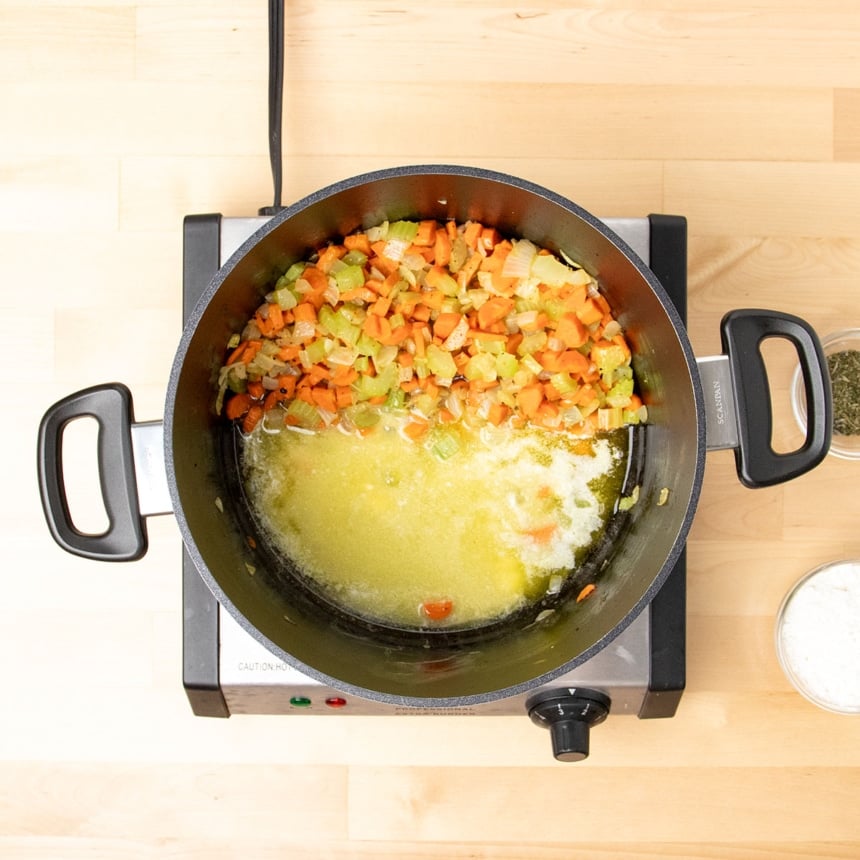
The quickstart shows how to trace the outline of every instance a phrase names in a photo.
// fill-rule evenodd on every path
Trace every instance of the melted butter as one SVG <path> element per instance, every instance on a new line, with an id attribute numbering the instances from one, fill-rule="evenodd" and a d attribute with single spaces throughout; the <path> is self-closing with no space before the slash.
<path id="1" fill-rule="evenodd" d="M 350 612 L 390 624 L 409 627 L 428 623 L 421 610 L 422 603 L 450 599 L 453 609 L 442 625 L 468 626 L 502 617 L 551 590 L 581 561 L 613 511 L 623 477 L 626 446 L 605 438 L 581 440 L 541 429 L 461 431 L 459 451 L 443 461 L 429 447 L 404 440 L 394 423 L 362 438 L 333 429 L 315 434 L 255 431 L 244 443 L 244 478 L 252 509 L 275 549 L 294 562 L 322 593 Z"/>

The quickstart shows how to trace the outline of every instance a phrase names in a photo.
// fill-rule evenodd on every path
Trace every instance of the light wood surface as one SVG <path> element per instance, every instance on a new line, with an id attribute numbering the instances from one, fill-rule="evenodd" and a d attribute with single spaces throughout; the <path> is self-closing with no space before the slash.
<path id="1" fill-rule="evenodd" d="M 689 543 L 688 686 L 674 720 L 610 719 L 592 734 L 592 757 L 578 765 L 553 762 L 546 736 L 523 718 L 390 718 L 236 717 L 222 722 L 192 717 L 181 684 L 180 538 L 170 516 L 150 522 L 151 550 L 142 561 L 124 566 L 86 562 L 63 553 L 49 538 L 38 502 L 34 453 L 38 420 L 53 400 L 91 384 L 119 379 L 132 387 L 138 419 L 161 418 L 167 378 L 180 331 L 181 222 L 187 213 L 252 214 L 271 199 L 266 132 L 266 2 L 193 0 L 0 2 L 0 333 L 5 377 L 4 472 L 0 519 L 4 598 L 0 604 L 0 856 L 12 858 L 271 858 L 285 856 L 463 858 L 854 858 L 860 855 L 860 717 L 834 716 L 805 703 L 780 673 L 773 647 L 774 614 L 784 593 L 802 573 L 826 560 L 860 555 L 858 464 L 829 457 L 815 472 L 781 487 L 751 492 L 738 484 L 731 452 L 709 454 L 702 498 Z M 288 202 L 344 176 L 395 164 L 448 161 L 503 170 L 551 187 L 600 215 L 680 214 L 689 218 L 690 336 L 698 356 L 719 352 L 719 319 L 731 307 L 770 306 L 803 315 L 822 333 L 860 323 L 860 10 L 855 0 L 578 0 L 522 4 L 508 0 L 441 0 L 423 4 L 377 0 L 287 0 L 285 198 Z M 799 441 L 787 402 L 793 358 L 777 349 L 770 357 L 781 446 Z M 80 498 L 85 506 L 96 496 L 84 468 Z"/>

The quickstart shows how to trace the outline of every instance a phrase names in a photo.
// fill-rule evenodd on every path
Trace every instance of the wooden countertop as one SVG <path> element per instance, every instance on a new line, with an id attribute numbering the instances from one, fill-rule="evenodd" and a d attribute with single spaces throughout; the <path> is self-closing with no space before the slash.
<path id="1" fill-rule="evenodd" d="M 39 418 L 55 399 L 91 384 L 119 379 L 132 387 L 138 419 L 161 418 L 167 377 L 180 332 L 181 223 L 187 213 L 251 214 L 271 200 L 266 134 L 266 3 L 219 0 L 0 2 L 0 274 L 7 416 L 2 431 L 7 456 L 0 516 L 5 587 L 0 613 L 0 856 L 12 858 L 269 858 L 297 852 L 320 857 L 646 858 L 853 857 L 860 855 L 860 718 L 830 715 L 806 703 L 782 676 L 773 648 L 773 618 L 783 594 L 801 574 L 827 560 L 859 555 L 857 464 L 830 457 L 815 472 L 778 488 L 750 491 L 738 484 L 731 452 L 709 454 L 702 498 L 689 543 L 687 689 L 672 720 L 610 719 L 593 733 L 590 759 L 567 766 L 551 760 L 547 737 L 522 718 L 194 718 L 181 685 L 180 538 L 172 517 L 151 520 L 149 555 L 128 566 L 84 562 L 57 549 L 44 526 L 37 494 L 34 451 Z M 680 214 L 689 218 L 690 335 L 698 356 L 719 352 L 719 318 L 732 307 L 769 306 L 804 315 L 821 333 L 860 324 L 860 16 L 852 0 L 710 0 L 616 0 L 520 4 L 507 0 L 439 0 L 435 3 L 288 1 L 284 147 L 286 201 L 365 170 L 398 164 L 449 161 L 502 170 L 544 184 L 600 215 Z M 770 352 L 780 444 L 798 442 L 787 400 L 793 358 L 776 348 Z"/>

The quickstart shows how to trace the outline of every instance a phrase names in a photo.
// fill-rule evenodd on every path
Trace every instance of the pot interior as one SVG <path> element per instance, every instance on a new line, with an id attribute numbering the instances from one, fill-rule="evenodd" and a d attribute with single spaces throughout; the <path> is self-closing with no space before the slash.
<path id="1" fill-rule="evenodd" d="M 186 325 L 171 375 L 165 421 L 166 458 L 174 508 L 189 554 L 217 598 L 257 640 L 308 675 L 360 695 L 408 704 L 477 701 L 514 693 L 567 671 L 592 656 L 627 626 L 656 593 L 681 551 L 697 501 L 704 459 L 703 414 L 695 363 L 681 321 L 659 283 L 626 246 L 599 221 L 566 199 L 519 179 L 487 171 L 453 167 L 398 168 L 358 177 L 323 190 L 281 212 L 253 236 L 216 276 Z M 247 540 L 254 527 L 238 481 L 233 430 L 214 413 L 214 382 L 230 335 L 240 329 L 279 274 L 328 240 L 390 219 L 478 220 L 511 237 L 523 237 L 578 261 L 597 279 L 631 345 L 637 387 L 649 411 L 649 422 L 635 433 L 632 481 L 640 486 L 639 502 L 618 522 L 595 563 L 604 566 L 595 594 L 579 605 L 569 595 L 536 621 L 533 613 L 478 632 L 404 635 L 346 617 L 312 596 L 274 564 L 264 544 Z"/>

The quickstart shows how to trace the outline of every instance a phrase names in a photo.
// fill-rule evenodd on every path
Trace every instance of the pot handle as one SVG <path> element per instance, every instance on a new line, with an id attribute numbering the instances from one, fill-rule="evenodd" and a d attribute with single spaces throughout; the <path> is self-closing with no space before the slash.
<path id="1" fill-rule="evenodd" d="M 40 495 L 49 530 L 57 543 L 69 553 L 96 560 L 131 561 L 142 557 L 147 549 L 147 533 L 138 498 L 132 435 L 133 414 L 131 393 L 123 384 L 111 383 L 88 388 L 63 398 L 47 410 L 40 424 L 38 438 L 38 471 Z M 97 455 L 102 496 L 109 523 L 107 530 L 100 534 L 87 534 L 80 531 L 72 521 L 65 490 L 62 456 L 62 442 L 65 429 L 73 419 L 92 416 L 98 423 Z"/>
<path id="2" fill-rule="evenodd" d="M 731 367 L 737 411 L 739 443 L 735 450 L 738 475 L 744 485 L 754 488 L 763 487 L 790 480 L 812 469 L 822 461 L 829 450 L 832 430 L 832 404 L 829 375 L 826 360 L 819 339 L 810 325 L 799 317 L 775 311 L 756 309 L 745 309 L 728 312 L 721 322 L 722 345 Z M 805 441 L 797 450 L 785 453 L 776 453 L 771 445 L 773 423 L 768 379 L 760 348 L 762 341 L 773 336 L 788 339 L 797 350 L 807 403 L 808 416 Z"/>

